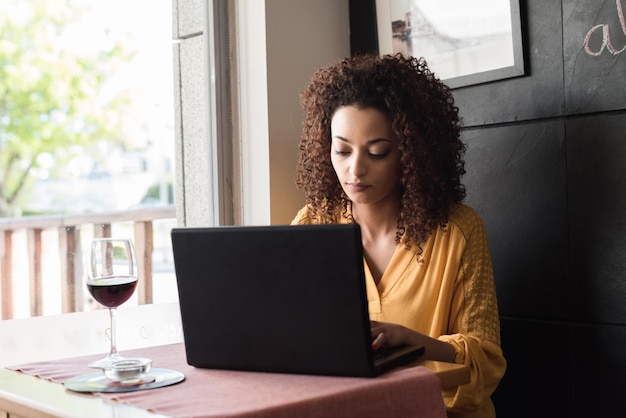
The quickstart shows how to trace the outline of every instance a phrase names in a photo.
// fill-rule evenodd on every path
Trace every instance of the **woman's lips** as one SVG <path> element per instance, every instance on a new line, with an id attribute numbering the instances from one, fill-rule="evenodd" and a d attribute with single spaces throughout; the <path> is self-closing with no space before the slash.
<path id="1" fill-rule="evenodd" d="M 355 192 L 362 192 L 366 190 L 370 187 L 372 187 L 370 185 L 362 183 L 347 183 L 348 188 L 352 191 Z"/>

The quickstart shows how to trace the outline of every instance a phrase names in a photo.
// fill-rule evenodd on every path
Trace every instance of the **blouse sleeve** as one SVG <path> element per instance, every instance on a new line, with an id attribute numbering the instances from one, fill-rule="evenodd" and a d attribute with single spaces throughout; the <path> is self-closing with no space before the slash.
<path id="1" fill-rule="evenodd" d="M 485 229 L 479 216 L 472 210 L 461 227 L 466 241 L 466 246 L 462 256 L 461 265 L 452 302 L 449 328 L 451 332 L 438 338 L 452 345 L 455 350 L 455 361 L 470 367 L 470 383 L 460 386 L 454 390 L 444 391 L 444 399 L 450 412 L 470 412 L 477 409 L 492 395 L 504 374 L 506 369 L 506 361 L 500 346 L 500 326 L 492 264 Z"/>
<path id="2" fill-rule="evenodd" d="M 308 206 L 305 206 L 299 210 L 294 218 L 291 222 L 291 225 L 310 224 L 312 223 L 310 217 L 310 210 Z"/>

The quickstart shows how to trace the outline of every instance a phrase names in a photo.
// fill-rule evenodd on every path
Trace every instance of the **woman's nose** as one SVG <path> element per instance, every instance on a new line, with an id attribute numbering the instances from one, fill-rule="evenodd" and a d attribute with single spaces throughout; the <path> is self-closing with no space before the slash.
<path id="1" fill-rule="evenodd" d="M 350 173 L 355 177 L 359 177 L 363 175 L 367 172 L 367 164 L 364 156 L 360 153 L 354 153 L 352 158 L 350 162 Z"/>

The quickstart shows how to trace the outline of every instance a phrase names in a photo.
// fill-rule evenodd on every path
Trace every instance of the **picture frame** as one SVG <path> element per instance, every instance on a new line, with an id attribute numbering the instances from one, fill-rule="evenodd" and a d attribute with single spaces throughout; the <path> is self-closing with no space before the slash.
<path id="1" fill-rule="evenodd" d="M 351 54 L 366 53 L 376 53 L 382 55 L 399 53 L 424 58 L 435 75 L 452 89 L 526 75 L 522 34 L 522 17 L 519 0 L 403 0 L 350 0 Z"/>

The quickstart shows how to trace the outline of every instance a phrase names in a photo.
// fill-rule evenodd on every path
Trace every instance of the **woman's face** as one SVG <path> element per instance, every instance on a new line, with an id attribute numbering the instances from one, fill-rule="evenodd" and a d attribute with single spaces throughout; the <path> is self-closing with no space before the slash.
<path id="1" fill-rule="evenodd" d="M 390 120 L 384 113 L 372 108 L 361 109 L 354 106 L 344 106 L 337 109 L 331 121 L 331 158 L 332 164 L 343 189 L 350 200 L 357 204 L 365 204 L 384 203 L 389 200 L 395 202 L 399 199 L 398 188 L 400 176 L 400 156 L 396 138 L 392 130 Z"/>

